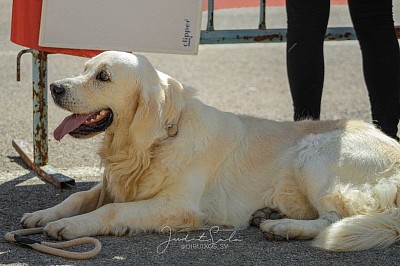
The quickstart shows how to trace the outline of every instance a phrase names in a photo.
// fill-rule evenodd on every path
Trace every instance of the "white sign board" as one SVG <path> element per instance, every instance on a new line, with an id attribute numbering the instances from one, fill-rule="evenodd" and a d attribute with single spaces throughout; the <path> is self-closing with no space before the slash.
<path id="1" fill-rule="evenodd" d="M 115 50 L 139 52 L 153 52 L 187 54 L 197 54 L 200 37 L 200 33 L 202 6 L 202 0 L 43 0 L 39 41 L 39 46 L 51 47 L 104 50 Z"/>

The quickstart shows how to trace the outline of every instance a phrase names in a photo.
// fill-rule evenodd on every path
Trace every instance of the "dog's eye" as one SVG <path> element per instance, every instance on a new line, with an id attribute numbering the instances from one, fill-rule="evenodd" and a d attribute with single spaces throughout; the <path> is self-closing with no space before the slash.
<path id="1" fill-rule="evenodd" d="M 110 79 L 109 75 L 107 71 L 103 70 L 104 71 L 99 72 L 96 77 L 97 80 L 104 81 L 109 81 Z"/>

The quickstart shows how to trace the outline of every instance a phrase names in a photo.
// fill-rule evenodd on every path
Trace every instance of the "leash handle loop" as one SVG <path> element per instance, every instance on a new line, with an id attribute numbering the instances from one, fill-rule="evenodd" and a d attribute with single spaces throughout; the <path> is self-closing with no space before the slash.
<path id="1" fill-rule="evenodd" d="M 23 236 L 42 233 L 43 231 L 43 227 L 35 228 L 18 230 L 10 232 L 5 235 L 5 239 L 10 242 L 14 242 L 28 246 L 40 252 L 71 259 L 88 259 L 93 258 L 99 253 L 101 249 L 101 245 L 100 241 L 94 238 L 90 237 L 84 237 L 62 242 L 51 242 L 39 241 L 28 238 Z M 85 252 L 74 252 L 61 249 L 66 248 L 84 244 L 91 244 L 95 246 L 92 250 Z"/>

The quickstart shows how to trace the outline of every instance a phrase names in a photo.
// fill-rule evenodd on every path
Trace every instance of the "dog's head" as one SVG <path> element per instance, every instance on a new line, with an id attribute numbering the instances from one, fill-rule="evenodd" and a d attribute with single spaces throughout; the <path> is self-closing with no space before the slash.
<path id="1" fill-rule="evenodd" d="M 56 81 L 49 86 L 55 103 L 62 108 L 72 112 L 72 115 L 67 117 L 54 132 L 55 139 L 60 140 L 64 135 L 69 134 L 76 138 L 90 137 L 104 131 L 115 133 L 118 129 L 129 135 L 134 134 L 137 142 L 147 138 L 149 143 L 158 138 L 162 138 L 166 134 L 165 127 L 177 120 L 184 104 L 183 88 L 180 83 L 168 76 L 156 70 L 145 57 L 123 52 L 108 51 L 100 54 L 86 63 L 83 73 L 76 77 Z"/>

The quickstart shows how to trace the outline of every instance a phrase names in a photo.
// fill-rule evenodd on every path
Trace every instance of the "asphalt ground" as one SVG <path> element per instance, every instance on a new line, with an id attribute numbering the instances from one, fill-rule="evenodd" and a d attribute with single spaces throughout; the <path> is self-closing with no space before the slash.
<path id="1" fill-rule="evenodd" d="M 152 264 L 173 265 L 374 265 L 400 265 L 399 243 L 385 249 L 348 253 L 329 253 L 312 248 L 309 241 L 270 242 L 255 228 L 238 231 L 231 237 L 232 232 L 214 232 L 214 242 L 219 242 L 213 247 L 209 231 L 192 232 L 187 236 L 183 233 L 172 236 L 182 241 L 175 241 L 162 253 L 163 243 L 168 240 L 169 235 L 153 234 L 140 234 L 133 237 L 120 237 L 104 236 L 99 238 L 103 245 L 101 253 L 94 259 L 87 261 L 77 261 L 58 258 L 0 240 L 0 265 L 148 265 Z M 97 182 L 101 171 L 100 161 L 96 153 L 103 136 L 85 140 L 77 140 L 67 137 L 60 143 L 49 137 L 50 164 L 64 174 L 76 178 L 76 188 L 59 190 L 43 182 L 27 168 L 11 145 L 11 139 L 32 139 L 31 57 L 25 54 L 22 59 L 22 82 L 15 82 L 17 52 L 24 48 L 10 43 L 11 1 L 0 0 L 0 108 L 0 235 L 19 228 L 19 221 L 23 213 L 53 206 L 75 192 L 88 189 Z M 197 56 L 146 54 L 156 68 L 197 89 L 199 99 L 222 110 L 278 120 L 292 120 L 292 107 L 285 67 L 285 43 L 270 44 L 202 45 Z M 361 69 L 360 49 L 356 41 L 325 42 L 326 77 L 322 105 L 322 119 L 352 118 L 370 121 L 370 107 Z M 215 11 L 215 25 L 217 29 L 238 28 L 255 28 L 258 23 L 258 8 L 244 8 Z M 63 55 L 49 55 L 48 82 L 78 74 L 86 59 Z M 331 12 L 330 26 L 351 26 L 347 6 L 333 6 Z M 283 7 L 269 7 L 267 11 L 267 27 L 286 27 L 286 17 Z M 49 132 L 68 114 L 49 101 Z M 395 0 L 395 19 L 400 25 L 400 0 Z M 204 242 L 198 240 L 204 232 L 207 238 Z"/>

